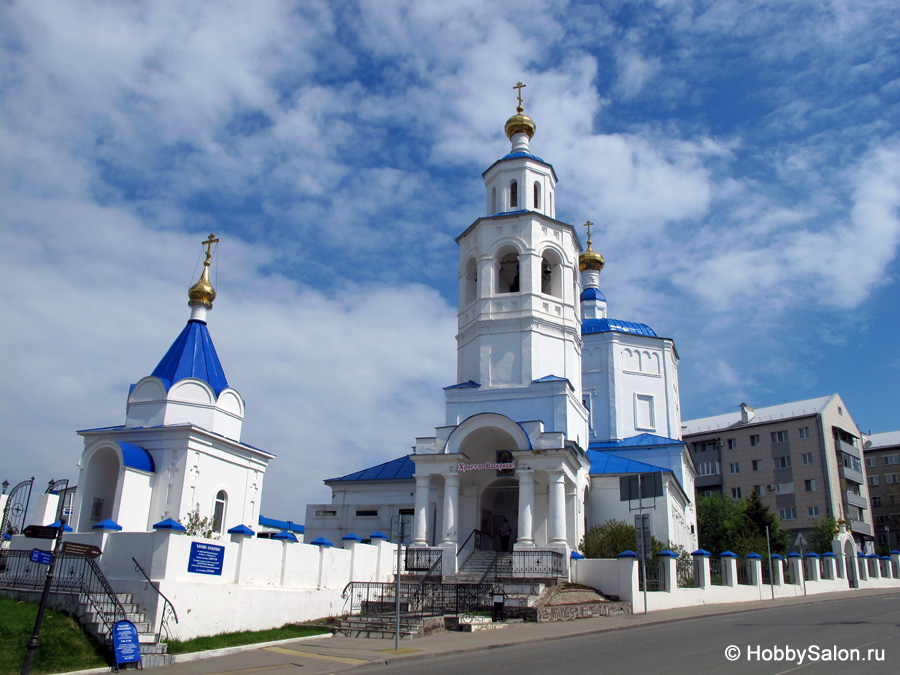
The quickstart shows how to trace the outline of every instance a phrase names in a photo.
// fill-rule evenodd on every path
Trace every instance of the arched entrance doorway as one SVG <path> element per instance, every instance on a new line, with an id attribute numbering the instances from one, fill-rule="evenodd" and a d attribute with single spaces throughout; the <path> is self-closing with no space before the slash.
<path id="1" fill-rule="evenodd" d="M 78 532 L 90 532 L 93 525 L 101 521 L 112 517 L 114 508 L 121 464 L 118 453 L 112 447 L 103 447 L 94 452 L 88 463 L 83 487 L 79 486 L 79 491 L 82 495 L 80 511 L 78 519 Z"/>
<path id="2" fill-rule="evenodd" d="M 518 482 L 513 478 L 501 478 L 492 482 L 482 491 L 481 500 L 481 512 L 480 529 L 491 535 L 491 548 L 496 551 L 511 551 L 518 531 L 518 509 L 519 493 Z"/>

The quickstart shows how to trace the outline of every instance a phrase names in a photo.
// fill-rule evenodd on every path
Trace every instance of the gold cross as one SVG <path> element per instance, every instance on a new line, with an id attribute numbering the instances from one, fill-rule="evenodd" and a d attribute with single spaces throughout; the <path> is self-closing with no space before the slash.
<path id="1" fill-rule="evenodd" d="M 518 90 L 517 98 L 518 100 L 518 104 L 521 108 L 523 101 L 523 99 L 521 95 L 521 91 L 523 87 L 527 86 L 520 81 L 512 88 Z"/>
<path id="2" fill-rule="evenodd" d="M 590 227 L 594 225 L 591 221 L 588 220 L 584 225 L 587 228 L 588 238 L 589 243 L 591 239 Z"/>
<path id="3" fill-rule="evenodd" d="M 209 238 L 201 243 L 207 246 L 206 256 L 206 260 L 204 261 L 204 265 L 209 266 L 211 257 L 211 248 L 212 244 L 220 241 L 220 239 L 214 237 L 214 233 L 210 233 Z"/>

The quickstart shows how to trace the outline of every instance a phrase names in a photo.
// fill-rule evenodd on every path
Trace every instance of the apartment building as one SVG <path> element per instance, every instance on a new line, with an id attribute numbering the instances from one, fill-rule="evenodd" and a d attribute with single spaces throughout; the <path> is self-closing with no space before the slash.
<path id="1" fill-rule="evenodd" d="M 683 440 L 687 443 L 698 471 L 695 483 L 697 495 L 719 492 L 736 499 L 747 497 L 756 489 L 768 507 L 781 517 L 784 526 L 807 539 L 818 521 L 824 517 L 844 518 L 859 544 L 872 546 L 873 524 L 869 503 L 861 434 L 838 394 L 756 409 L 747 404 L 741 404 L 740 411 L 682 422 Z"/>
<path id="2" fill-rule="evenodd" d="M 865 435 L 864 454 L 868 488 L 873 520 L 876 547 L 879 554 L 887 554 L 892 550 L 900 550 L 900 431 Z"/>

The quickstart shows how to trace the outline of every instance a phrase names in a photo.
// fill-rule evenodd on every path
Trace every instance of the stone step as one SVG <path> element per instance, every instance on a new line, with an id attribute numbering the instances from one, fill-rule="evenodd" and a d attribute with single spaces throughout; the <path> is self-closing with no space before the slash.
<path id="1" fill-rule="evenodd" d="M 145 655 L 142 653 L 141 663 L 144 668 L 168 666 L 175 664 L 175 656 L 166 654 L 149 654 Z"/>

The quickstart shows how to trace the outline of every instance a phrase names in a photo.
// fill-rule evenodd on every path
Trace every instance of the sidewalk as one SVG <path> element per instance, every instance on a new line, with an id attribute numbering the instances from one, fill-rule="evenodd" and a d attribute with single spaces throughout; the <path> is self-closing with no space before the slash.
<path id="1" fill-rule="evenodd" d="M 503 628 L 472 633 L 443 632 L 420 638 L 400 640 L 400 652 L 394 652 L 394 641 L 334 636 L 323 636 L 251 645 L 178 656 L 175 665 L 159 669 L 160 675 L 197 675 L 205 673 L 225 674 L 285 671 L 302 664 L 305 673 L 332 673 L 373 664 L 389 664 L 398 660 L 428 659 L 475 650 L 491 649 L 525 643 L 531 643 L 606 631 L 619 630 L 709 616 L 748 612 L 782 606 L 832 602 L 851 597 L 900 593 L 892 589 L 866 589 L 803 597 L 784 598 L 747 603 L 697 606 L 636 615 L 598 618 L 554 623 L 530 623 L 512 624 Z M 104 670 L 95 670 L 87 672 L 108 672 Z"/>

